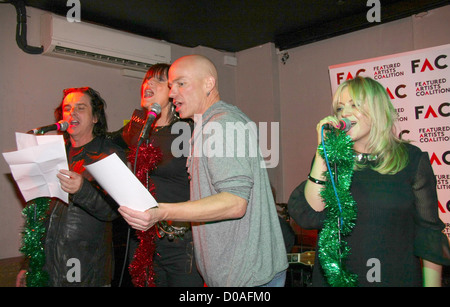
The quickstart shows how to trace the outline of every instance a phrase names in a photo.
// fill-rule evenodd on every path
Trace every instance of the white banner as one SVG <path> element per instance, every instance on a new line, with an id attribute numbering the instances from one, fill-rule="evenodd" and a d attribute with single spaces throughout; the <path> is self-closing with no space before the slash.
<path id="1" fill-rule="evenodd" d="M 385 86 L 399 115 L 399 120 L 397 124 L 398 129 L 403 139 L 411 140 L 414 145 L 429 153 L 430 159 L 437 181 L 438 205 L 439 216 L 446 225 L 446 233 L 450 238 L 450 44 L 441 46 L 342 64 L 329 67 L 331 86 L 333 94 L 340 83 L 357 75 L 373 78 Z"/>

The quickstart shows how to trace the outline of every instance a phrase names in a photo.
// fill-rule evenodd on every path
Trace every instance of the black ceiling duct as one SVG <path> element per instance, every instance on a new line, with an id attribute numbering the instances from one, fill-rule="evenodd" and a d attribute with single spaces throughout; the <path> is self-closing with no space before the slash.
<path id="1" fill-rule="evenodd" d="M 37 47 L 29 46 L 27 42 L 27 20 L 26 9 L 25 4 L 23 0 L 11 0 L 10 3 L 15 6 L 17 14 L 16 40 L 17 44 L 21 50 L 27 53 L 32 54 L 41 54 L 43 51 L 43 47 Z"/>

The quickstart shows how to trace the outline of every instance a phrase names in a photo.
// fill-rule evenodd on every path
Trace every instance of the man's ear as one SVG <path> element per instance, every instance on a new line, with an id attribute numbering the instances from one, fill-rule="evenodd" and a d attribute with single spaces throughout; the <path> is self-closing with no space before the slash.
<path id="1" fill-rule="evenodd" d="M 205 81 L 206 93 L 207 91 L 208 97 L 209 95 L 209 94 L 214 88 L 216 84 L 216 81 L 214 77 L 212 76 L 208 76 Z"/>

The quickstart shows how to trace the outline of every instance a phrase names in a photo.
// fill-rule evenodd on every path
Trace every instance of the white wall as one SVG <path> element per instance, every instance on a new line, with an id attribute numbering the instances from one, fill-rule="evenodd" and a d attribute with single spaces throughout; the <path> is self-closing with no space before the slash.
<path id="1" fill-rule="evenodd" d="M 275 141 L 270 137 L 275 130 L 272 123 L 280 123 L 280 98 L 278 68 L 278 57 L 273 44 L 267 44 L 249 49 L 236 54 L 238 64 L 236 74 L 236 105 L 254 121 L 259 124 L 262 123 L 267 123 L 267 147 L 262 144 L 261 148 L 268 149 L 272 156 L 265 159 L 273 164 L 277 161 L 275 158 L 277 155 L 278 164 L 275 168 L 268 168 L 269 178 L 276 194 L 283 189 L 283 177 L 281 171 L 281 166 L 283 162 L 281 159 L 282 146 L 275 146 Z M 264 135 L 260 132 L 260 143 Z"/>

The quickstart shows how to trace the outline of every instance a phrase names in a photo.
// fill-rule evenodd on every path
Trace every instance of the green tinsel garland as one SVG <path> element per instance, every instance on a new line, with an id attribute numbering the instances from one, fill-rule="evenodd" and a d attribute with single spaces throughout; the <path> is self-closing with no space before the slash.
<path id="1" fill-rule="evenodd" d="M 26 283 L 28 287 L 43 287 L 48 285 L 48 273 L 42 269 L 45 263 L 45 254 L 43 242 L 43 238 L 46 232 L 45 225 L 45 220 L 49 206 L 50 198 L 36 198 L 28 203 L 28 205 L 23 209 L 22 213 L 26 217 L 25 226 L 23 233 L 21 252 L 26 256 L 29 261 L 28 270 L 26 276 Z"/>
<path id="2" fill-rule="evenodd" d="M 351 286 L 357 286 L 357 275 L 347 271 L 343 260 L 348 256 L 350 249 L 342 238 L 350 233 L 354 227 L 357 213 L 356 210 L 356 205 L 350 192 L 350 187 L 353 174 L 354 161 L 353 154 L 353 142 L 349 136 L 344 132 L 340 130 L 334 130 L 328 132 L 325 138 L 325 150 L 329 165 L 334 179 L 336 175 L 332 165 L 337 165 L 337 182 L 335 182 L 336 192 L 334 190 L 329 171 L 324 174 L 327 180 L 320 194 L 325 203 L 325 208 L 328 208 L 327 217 L 323 228 L 320 233 L 318 244 L 319 259 L 326 278 L 329 284 L 334 287 Z M 319 145 L 318 149 L 321 156 L 325 159 L 324 149 L 322 145 Z M 340 201 L 339 204 L 336 197 L 336 193 Z"/>

